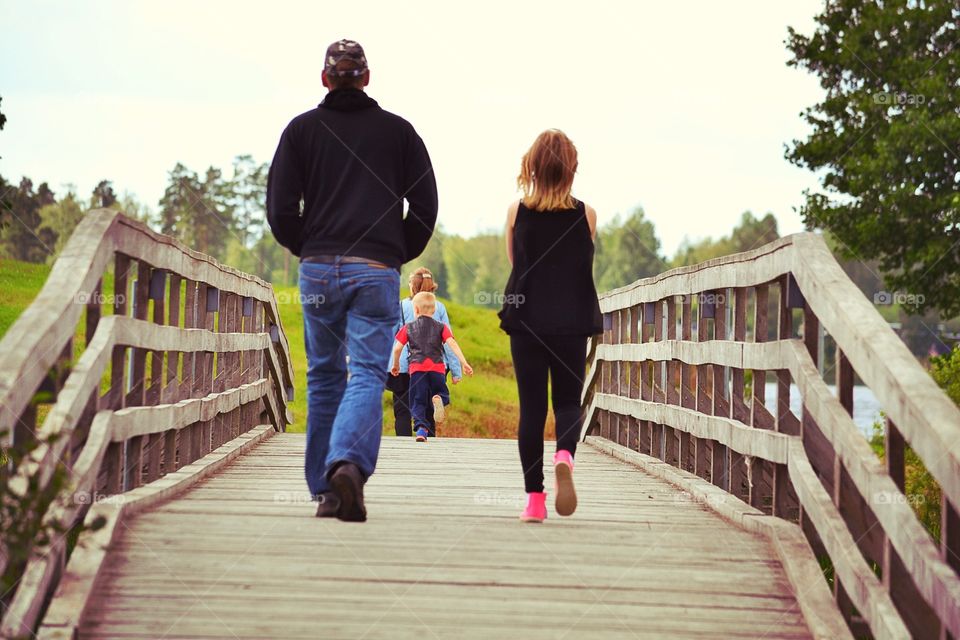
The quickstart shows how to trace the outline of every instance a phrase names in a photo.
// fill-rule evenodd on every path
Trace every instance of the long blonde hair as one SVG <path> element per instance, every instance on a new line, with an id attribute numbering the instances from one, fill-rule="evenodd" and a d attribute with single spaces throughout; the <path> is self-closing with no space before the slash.
<path id="1" fill-rule="evenodd" d="M 561 130 L 549 129 L 540 134 L 523 157 L 517 183 L 524 195 L 523 204 L 534 211 L 565 209 L 574 208 L 574 200 L 571 194 L 572 185 L 578 164 L 576 148 L 573 143 Z"/>

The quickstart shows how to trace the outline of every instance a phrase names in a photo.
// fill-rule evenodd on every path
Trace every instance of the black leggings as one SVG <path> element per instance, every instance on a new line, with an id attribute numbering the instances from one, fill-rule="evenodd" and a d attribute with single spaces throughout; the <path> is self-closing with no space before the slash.
<path id="1" fill-rule="evenodd" d="M 551 382 L 552 399 L 557 435 L 557 450 L 567 450 L 574 456 L 580 433 L 582 420 L 580 403 L 586 364 L 586 337 L 565 335 L 539 336 L 531 334 L 511 334 L 510 339 L 511 351 L 519 395 L 520 415 L 518 438 L 526 492 L 542 492 L 544 488 L 543 460 L 544 454 L 544 432 L 547 413 L 547 391 L 548 371 Z"/>

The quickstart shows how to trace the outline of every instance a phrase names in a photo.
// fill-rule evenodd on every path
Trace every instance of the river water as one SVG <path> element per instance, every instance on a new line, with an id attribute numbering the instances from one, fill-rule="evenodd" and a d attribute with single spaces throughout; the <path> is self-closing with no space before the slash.
<path id="1" fill-rule="evenodd" d="M 854 399 L 854 408 L 853 421 L 863 434 L 869 438 L 872 434 L 874 422 L 881 420 L 881 405 L 870 388 L 859 385 L 854 387 L 853 395 Z M 765 407 L 775 415 L 777 386 L 776 382 L 767 382 L 766 390 Z M 791 409 L 796 416 L 801 417 L 801 400 L 799 390 L 796 385 L 791 385 L 791 396 L 790 401 Z M 828 385 L 832 393 L 836 396 L 836 389 L 834 385 Z"/>

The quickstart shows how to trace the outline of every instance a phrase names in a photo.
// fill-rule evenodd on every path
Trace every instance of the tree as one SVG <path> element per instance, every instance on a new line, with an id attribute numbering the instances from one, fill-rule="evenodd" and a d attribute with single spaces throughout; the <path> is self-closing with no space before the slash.
<path id="1" fill-rule="evenodd" d="M 191 171 L 181 163 L 177 163 L 168 175 L 168 183 L 163 196 L 159 202 L 159 209 L 156 222 L 161 233 L 184 239 L 191 214 L 192 204 L 194 200 L 194 194 L 201 189 L 197 174 Z"/>
<path id="2" fill-rule="evenodd" d="M 52 238 L 52 245 L 53 253 L 47 254 L 46 261 L 52 264 L 60 253 L 85 213 L 80 204 L 75 193 L 71 190 L 60 201 L 43 206 L 38 213 L 40 222 L 37 228 L 38 233 L 48 232 Z"/>
<path id="3" fill-rule="evenodd" d="M 234 211 L 235 228 L 240 241 L 246 247 L 252 246 L 264 231 L 267 176 L 269 169 L 268 163 L 257 164 L 249 154 L 235 157 L 233 164 L 233 175 L 228 184 L 230 192 L 230 202 Z"/>
<path id="4" fill-rule="evenodd" d="M 787 64 L 816 73 L 827 96 L 802 114 L 812 130 L 807 140 L 794 140 L 785 155 L 792 163 L 821 173 L 825 193 L 806 192 L 801 212 L 808 227 L 828 229 L 839 239 L 845 257 L 876 258 L 889 287 L 913 295 L 911 308 L 935 308 L 948 317 L 960 312 L 960 197 L 957 193 L 960 157 L 955 143 L 960 137 L 960 47 L 956 47 L 960 9 L 954 0 L 893 1 L 831 0 L 816 18 L 817 27 L 809 38 L 790 29 L 787 45 L 794 57 Z"/>
<path id="5" fill-rule="evenodd" d="M 627 285 L 639 279 L 655 275 L 665 270 L 665 262 L 660 253 L 660 242 L 656 235 L 653 223 L 646 219 L 642 208 L 637 208 L 622 222 L 619 216 L 597 231 L 594 267 L 595 278 L 598 291 L 604 291 Z"/>
<path id="6" fill-rule="evenodd" d="M 5 257 L 30 262 L 44 262 L 53 250 L 52 246 L 55 242 L 55 236 L 48 230 L 39 230 L 40 220 L 39 212 L 42 207 L 56 202 L 54 194 L 45 181 L 35 190 L 31 179 L 23 177 L 17 189 L 6 189 L 4 199 L 4 207 L 1 212 L 4 221 L 0 226 L 0 251 Z"/>
<path id="7" fill-rule="evenodd" d="M 112 186 L 112 182 L 107 180 L 101 180 L 94 189 L 91 195 L 90 204 L 90 208 L 112 208 L 118 201 L 117 196 Z"/>
<path id="8" fill-rule="evenodd" d="M 210 166 L 202 179 L 182 164 L 178 162 L 169 174 L 167 189 L 159 203 L 158 223 L 161 232 L 176 237 L 193 249 L 220 259 L 224 258 L 229 238 L 235 235 L 234 226 L 234 205 L 229 181 L 224 181 L 221 170 Z"/>

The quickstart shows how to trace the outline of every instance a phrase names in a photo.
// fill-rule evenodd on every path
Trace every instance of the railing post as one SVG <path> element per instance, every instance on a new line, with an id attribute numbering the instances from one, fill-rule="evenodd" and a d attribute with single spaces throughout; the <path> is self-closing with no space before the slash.
<path id="1" fill-rule="evenodd" d="M 695 369 L 696 375 L 696 410 L 707 415 L 712 414 L 712 404 L 710 396 L 709 376 L 713 374 L 714 365 L 697 365 Z M 698 439 L 694 438 L 694 473 L 709 481 L 711 477 L 711 463 L 712 451 L 716 443 L 708 439 Z M 701 293 L 698 308 L 697 341 L 702 344 L 708 341 L 708 318 L 715 317 L 715 292 Z M 710 299 L 703 297 L 708 295 Z"/>
<path id="2" fill-rule="evenodd" d="M 634 345 L 640 343 L 640 335 L 643 321 L 641 315 L 642 304 L 631 306 L 630 312 L 629 343 Z M 630 365 L 629 386 L 629 398 L 640 399 L 640 377 L 641 363 L 633 361 Z M 627 445 L 631 450 L 640 451 L 640 420 L 628 417 L 628 440 Z"/>
<path id="3" fill-rule="evenodd" d="M 640 398 L 645 401 L 651 402 L 654 398 L 655 372 L 654 362 L 646 361 L 640 364 Z M 641 343 L 649 343 L 652 339 L 655 325 L 656 305 L 650 302 L 644 302 L 642 306 L 642 323 L 640 329 Z M 640 451 L 651 456 L 655 455 L 652 442 L 654 426 L 653 422 L 648 420 L 640 420 L 639 427 Z"/>
<path id="4" fill-rule="evenodd" d="M 773 498 L 772 511 L 773 515 L 792 521 L 799 521 L 799 502 L 791 483 L 786 465 L 775 465 L 773 472 Z M 775 427 L 776 431 L 797 436 L 800 432 L 799 421 L 792 412 L 790 404 L 791 386 L 791 375 L 789 369 L 781 369 L 776 372 L 777 380 L 777 405 Z M 793 339 L 793 319 L 788 292 L 790 276 L 785 274 L 779 279 L 778 294 L 779 299 L 777 336 L 780 341 Z"/>
<path id="5" fill-rule="evenodd" d="M 730 403 L 728 399 L 729 389 L 727 385 L 728 376 L 727 367 L 715 364 L 712 366 L 713 378 L 713 391 L 712 414 L 717 416 L 730 417 Z M 712 444 L 710 477 L 713 484 L 729 491 L 729 455 L 728 448 L 719 441 Z M 714 330 L 713 339 L 719 341 L 727 341 L 727 328 L 729 289 L 723 289 L 718 294 L 714 311 Z"/>
<path id="6" fill-rule="evenodd" d="M 630 308 L 622 308 L 618 312 L 619 321 L 618 344 L 622 345 L 630 343 L 630 325 L 633 321 Z M 618 375 L 617 396 L 629 396 L 629 365 L 621 359 L 618 363 Z M 615 442 L 621 445 L 626 445 L 629 432 L 630 417 L 618 414 Z"/>
<path id="7" fill-rule="evenodd" d="M 733 450 L 728 448 L 728 472 L 730 480 L 729 492 L 745 501 L 749 501 L 749 476 L 743 455 Z M 745 424 L 749 424 L 750 418 L 750 411 L 745 402 L 745 371 L 741 368 L 732 368 L 731 410 L 733 419 Z M 734 290 L 733 325 L 733 338 L 735 342 L 744 343 L 746 339 L 746 331 L 747 327 L 746 318 L 749 289 L 745 287 L 739 287 Z"/>

